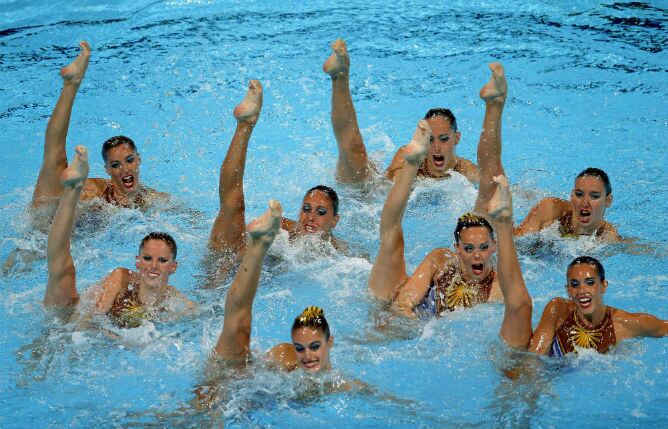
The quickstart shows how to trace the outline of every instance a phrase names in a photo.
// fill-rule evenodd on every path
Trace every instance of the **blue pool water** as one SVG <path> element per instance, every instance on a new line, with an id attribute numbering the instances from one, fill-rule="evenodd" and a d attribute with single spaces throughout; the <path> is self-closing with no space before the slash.
<path id="1" fill-rule="evenodd" d="M 203 275 L 207 235 L 217 212 L 217 172 L 236 124 L 230 112 L 244 94 L 248 78 L 261 79 L 265 89 L 264 108 L 250 145 L 245 181 L 248 217 L 261 213 L 271 197 L 281 201 L 288 215 L 296 216 L 303 191 L 320 182 L 336 186 L 342 198 L 341 221 L 335 231 L 361 254 L 376 255 L 379 217 L 388 184 L 362 189 L 334 183 L 336 147 L 329 120 L 330 82 L 320 69 L 333 39 L 344 36 L 352 59 L 351 86 L 362 132 L 373 159 L 384 168 L 397 148 L 408 141 L 416 123 L 429 107 L 452 107 L 463 135 L 457 154 L 473 160 L 484 109 L 476 93 L 488 78 L 487 61 L 503 61 L 511 93 L 504 113 L 504 163 L 515 189 L 516 219 L 522 218 L 532 205 L 547 194 L 567 198 L 575 174 L 587 166 L 601 166 L 612 175 L 614 203 L 606 216 L 624 236 L 637 238 L 641 248 L 557 239 L 554 230 L 518 241 L 522 263 L 534 306 L 534 325 L 548 299 L 564 294 L 564 268 L 573 256 L 587 252 L 603 259 L 610 282 L 605 302 L 630 311 L 646 311 L 668 319 L 668 203 L 668 126 L 667 41 L 668 9 L 665 2 L 434 2 L 428 3 L 367 1 L 345 6 L 323 1 L 286 3 L 194 1 L 45 2 L 0 0 L 0 71 L 2 259 L 15 247 L 44 251 L 45 235 L 31 229 L 24 213 L 40 166 L 45 125 L 60 89 L 58 70 L 76 55 L 78 40 L 87 39 L 93 48 L 89 69 L 75 104 L 67 148 L 86 143 L 92 154 L 92 177 L 106 177 L 98 153 L 102 141 L 114 134 L 128 134 L 138 143 L 142 157 L 142 182 L 173 195 L 173 202 L 146 212 L 111 210 L 80 220 L 73 247 L 80 291 L 90 287 L 116 266 L 132 267 L 139 239 L 154 228 L 172 233 L 179 243 L 179 268 L 171 282 L 202 307 L 201 314 L 190 320 L 120 331 L 118 341 L 97 332 L 77 331 L 52 320 L 40 305 L 46 281 L 45 261 L 20 265 L 0 280 L 4 298 L 0 307 L 0 427 L 188 427 L 225 425 L 229 427 L 534 427 L 668 427 L 668 339 L 627 341 L 608 355 L 584 354 L 559 362 L 513 356 L 496 339 L 503 311 L 500 304 L 483 305 L 427 322 L 395 322 L 389 331 L 379 332 L 374 326 L 378 311 L 365 289 L 371 265 L 367 259 L 287 245 L 283 236 L 272 248 L 255 304 L 252 348 L 258 355 L 279 342 L 288 341 L 290 321 L 307 305 L 324 306 L 336 339 L 332 357 L 337 376 L 359 379 L 376 388 L 376 393 L 303 396 L 304 374 L 279 374 L 256 367 L 256 375 L 218 382 L 225 392 L 210 411 L 192 408 L 193 389 L 205 383 L 205 364 L 222 326 L 224 296 L 230 280 L 208 289 Z M 472 207 L 476 190 L 459 177 L 445 182 L 425 180 L 417 185 L 405 216 L 408 269 L 413 269 L 433 247 L 451 245 L 455 218 Z M 511 382 L 501 372 L 523 360 L 526 376 Z"/>

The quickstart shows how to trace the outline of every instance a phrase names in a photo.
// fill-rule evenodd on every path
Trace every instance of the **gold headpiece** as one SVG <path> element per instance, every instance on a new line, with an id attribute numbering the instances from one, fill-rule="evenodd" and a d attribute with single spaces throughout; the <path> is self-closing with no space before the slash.
<path id="1" fill-rule="evenodd" d="M 300 323 L 305 323 L 309 321 L 320 321 L 320 319 L 324 317 L 324 311 L 322 308 L 315 306 L 309 306 L 302 312 L 298 318 Z"/>
<path id="2" fill-rule="evenodd" d="M 481 217 L 471 212 L 468 212 L 458 218 L 458 222 L 479 222 L 481 218 Z"/>

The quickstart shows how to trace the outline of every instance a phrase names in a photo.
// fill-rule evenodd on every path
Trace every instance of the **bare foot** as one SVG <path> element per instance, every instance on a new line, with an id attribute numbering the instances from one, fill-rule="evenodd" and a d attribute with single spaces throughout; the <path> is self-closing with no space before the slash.
<path id="1" fill-rule="evenodd" d="M 326 61 L 323 66 L 323 71 L 333 77 L 340 74 L 349 72 L 350 60 L 347 51 L 346 42 L 342 39 L 338 39 L 330 45 L 334 52 L 333 52 Z"/>
<path id="2" fill-rule="evenodd" d="M 266 244 L 271 244 L 280 228 L 282 213 L 282 208 L 279 202 L 275 200 L 271 200 L 269 203 L 269 208 L 263 215 L 249 223 L 248 230 L 252 242 L 259 240 Z"/>
<path id="3" fill-rule="evenodd" d="M 509 188 L 509 184 L 507 178 L 502 175 L 493 177 L 494 182 L 498 184 L 494 194 L 488 202 L 485 208 L 487 213 L 496 221 L 507 221 L 512 219 L 512 197 Z"/>
<path id="4" fill-rule="evenodd" d="M 257 122 L 261 111 L 263 99 L 263 89 L 261 83 L 257 80 L 250 80 L 247 93 L 242 101 L 234 108 L 233 113 L 238 122 L 249 122 L 253 123 Z"/>
<path id="5" fill-rule="evenodd" d="M 479 95 L 486 103 L 495 102 L 502 104 L 505 103 L 507 92 L 507 83 L 503 66 L 499 63 L 489 63 L 488 65 L 492 73 L 490 80 L 484 85 L 480 91 Z"/>
<path id="6" fill-rule="evenodd" d="M 425 157 L 430 140 L 431 134 L 431 129 L 426 120 L 420 120 L 412 138 L 408 145 L 405 146 L 404 158 L 407 162 L 413 165 L 420 165 Z"/>
<path id="7" fill-rule="evenodd" d="M 89 44 L 85 41 L 81 41 L 79 44 L 81 51 L 74 61 L 61 69 L 60 74 L 64 81 L 76 84 L 80 84 L 83 79 L 88 66 L 90 54 L 90 49 Z"/>
<path id="8" fill-rule="evenodd" d="M 65 170 L 61 173 L 61 181 L 65 187 L 72 187 L 70 188 L 82 187 L 88 176 L 89 168 L 87 150 L 85 146 L 80 145 L 75 148 L 76 153 L 74 159 Z"/>

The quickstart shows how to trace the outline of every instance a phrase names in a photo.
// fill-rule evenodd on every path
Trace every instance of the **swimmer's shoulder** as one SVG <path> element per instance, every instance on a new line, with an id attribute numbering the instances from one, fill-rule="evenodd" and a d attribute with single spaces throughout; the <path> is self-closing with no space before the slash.
<path id="1" fill-rule="evenodd" d="M 293 345 L 289 343 L 281 343 L 271 349 L 265 356 L 265 360 L 271 365 L 283 371 L 289 372 L 298 368 L 298 358 Z"/>
<path id="2" fill-rule="evenodd" d="M 617 229 L 609 222 L 604 220 L 603 230 L 600 237 L 602 240 L 613 242 L 622 241 L 622 238 L 617 231 Z"/>
<path id="3" fill-rule="evenodd" d="M 385 172 L 386 177 L 390 180 L 393 180 L 396 174 L 403 166 L 405 161 L 404 156 L 406 149 L 406 144 L 398 149 L 390 163 Z"/>
<path id="4" fill-rule="evenodd" d="M 297 222 L 293 220 L 288 218 L 282 217 L 281 220 L 281 229 L 285 230 L 288 232 L 290 240 L 296 239 L 298 235 L 298 229 Z"/>
<path id="5" fill-rule="evenodd" d="M 555 321 L 555 328 L 558 329 L 566 320 L 570 314 L 575 308 L 570 300 L 559 297 L 555 297 L 548 302 L 545 307 L 543 313 L 541 320 L 547 316 L 551 320 Z"/>
<path id="6" fill-rule="evenodd" d="M 423 260 L 423 263 L 429 263 L 429 265 L 433 267 L 435 274 L 443 270 L 456 258 L 456 254 L 452 250 L 445 247 L 438 247 L 440 248 L 435 248 L 428 253 Z"/>
<path id="7" fill-rule="evenodd" d="M 152 188 L 146 187 L 142 187 L 143 191 L 146 198 L 151 202 L 166 201 L 170 199 L 170 194 L 163 192 L 158 191 Z"/>
<path id="8" fill-rule="evenodd" d="M 514 235 L 522 235 L 537 232 L 552 225 L 558 219 L 572 211 L 572 206 L 570 202 L 556 197 L 547 197 L 538 202 L 530 211 L 520 225 L 514 228 Z"/>
<path id="9" fill-rule="evenodd" d="M 81 200 L 87 200 L 102 197 L 106 188 L 110 183 L 110 179 L 96 178 L 88 178 L 85 183 L 81 196 Z"/>
<path id="10" fill-rule="evenodd" d="M 477 183 L 480 180 L 478 167 L 474 163 L 467 159 L 459 157 L 457 157 L 455 166 L 453 170 L 465 176 L 469 181 Z"/>

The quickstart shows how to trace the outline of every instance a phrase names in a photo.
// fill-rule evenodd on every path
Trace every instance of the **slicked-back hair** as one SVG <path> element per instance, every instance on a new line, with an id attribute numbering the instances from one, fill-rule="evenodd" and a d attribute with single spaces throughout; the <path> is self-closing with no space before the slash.
<path id="1" fill-rule="evenodd" d="M 106 164 L 107 160 L 107 155 L 108 151 L 115 147 L 122 145 L 126 145 L 131 148 L 135 152 L 137 152 L 136 146 L 133 140 L 126 136 L 118 135 L 120 136 L 115 136 L 108 139 L 103 143 L 101 152 L 103 160 Z"/>
<path id="2" fill-rule="evenodd" d="M 161 241 L 168 245 L 173 254 L 174 261 L 176 259 L 177 253 L 177 244 L 172 236 L 164 232 L 151 232 L 143 238 L 140 244 L 139 250 L 141 251 L 146 243 L 150 240 L 156 240 Z"/>
<path id="3" fill-rule="evenodd" d="M 456 118 L 451 110 L 446 108 L 432 108 L 425 114 L 424 118 L 425 120 L 430 119 L 434 117 L 439 116 L 446 118 L 449 121 L 451 129 L 454 131 L 458 130 Z"/>

